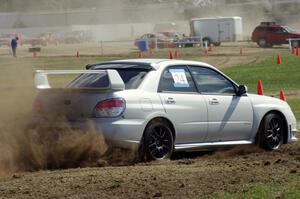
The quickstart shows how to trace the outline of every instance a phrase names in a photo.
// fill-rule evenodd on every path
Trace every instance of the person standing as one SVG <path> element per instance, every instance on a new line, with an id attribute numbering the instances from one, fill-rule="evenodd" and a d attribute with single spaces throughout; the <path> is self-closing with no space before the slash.
<path id="1" fill-rule="evenodd" d="M 16 37 L 12 39 L 11 42 L 11 46 L 13 54 L 13 57 L 16 57 L 16 51 L 18 43 L 19 42 L 17 42 L 19 38 L 17 37 Z"/>

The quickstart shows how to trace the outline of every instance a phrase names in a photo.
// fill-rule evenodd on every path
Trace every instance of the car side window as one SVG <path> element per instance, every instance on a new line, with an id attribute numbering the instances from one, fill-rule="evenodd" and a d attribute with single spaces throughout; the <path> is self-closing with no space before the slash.
<path id="1" fill-rule="evenodd" d="M 266 30 L 268 32 L 275 32 L 275 28 L 271 27 L 267 27 Z"/>
<path id="2" fill-rule="evenodd" d="M 235 88 L 231 81 L 230 81 L 218 72 L 209 68 L 203 67 L 190 66 L 189 68 L 195 81 L 197 87 L 199 91 L 199 92 L 203 93 L 222 94 L 234 94 L 236 93 Z"/>
<path id="3" fill-rule="evenodd" d="M 159 92 L 197 92 L 197 91 L 190 73 L 187 68 L 186 66 L 171 66 L 164 70 L 161 77 L 159 87 Z"/>
<path id="4" fill-rule="evenodd" d="M 257 27 L 255 31 L 260 32 L 265 32 L 267 30 L 263 27 Z"/>
<path id="5" fill-rule="evenodd" d="M 281 32 L 284 33 L 288 33 L 288 31 L 286 29 L 282 28 L 281 27 Z"/>
<path id="6" fill-rule="evenodd" d="M 274 32 L 279 33 L 283 33 L 284 31 L 284 29 L 280 27 L 276 27 L 278 28 L 274 28 Z"/>

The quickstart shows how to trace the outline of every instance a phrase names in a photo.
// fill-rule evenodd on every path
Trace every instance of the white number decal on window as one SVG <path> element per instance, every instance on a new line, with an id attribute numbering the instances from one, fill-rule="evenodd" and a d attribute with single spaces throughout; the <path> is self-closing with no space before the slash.
<path id="1" fill-rule="evenodd" d="M 187 78 L 185 74 L 185 70 L 183 69 L 169 69 L 169 71 L 171 74 L 174 81 L 174 87 L 189 87 L 189 82 L 188 84 Z"/>

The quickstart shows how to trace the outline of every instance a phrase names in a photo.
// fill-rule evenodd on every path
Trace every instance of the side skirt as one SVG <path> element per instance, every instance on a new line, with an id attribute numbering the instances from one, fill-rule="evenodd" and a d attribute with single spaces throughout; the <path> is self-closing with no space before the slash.
<path id="1" fill-rule="evenodd" d="M 205 150 L 218 148 L 227 147 L 238 145 L 242 145 L 253 144 L 256 142 L 253 140 L 241 140 L 239 141 L 229 141 L 215 142 L 197 143 L 179 144 L 175 144 L 175 151 L 188 151 Z"/>

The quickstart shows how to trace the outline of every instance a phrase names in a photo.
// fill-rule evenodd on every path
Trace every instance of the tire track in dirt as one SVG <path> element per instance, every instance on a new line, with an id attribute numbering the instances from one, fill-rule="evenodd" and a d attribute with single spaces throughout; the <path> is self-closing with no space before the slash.
<path id="1" fill-rule="evenodd" d="M 76 169 L 63 170 L 59 171 L 45 171 L 34 173 L 19 173 L 0 179 L 0 195 L 5 198 L 97 198 L 150 198 L 154 197 L 161 198 L 191 198 L 208 195 L 213 193 L 225 191 L 233 193 L 246 191 L 250 189 L 249 186 L 254 183 L 277 183 L 283 185 L 292 177 L 300 179 L 300 145 L 297 143 L 293 145 L 288 145 L 279 150 L 270 152 L 266 152 L 259 149 L 254 146 L 247 146 L 234 148 L 226 151 L 218 151 L 212 154 L 193 158 L 188 158 L 170 161 L 161 161 L 146 163 L 141 163 L 131 166 Z"/>

